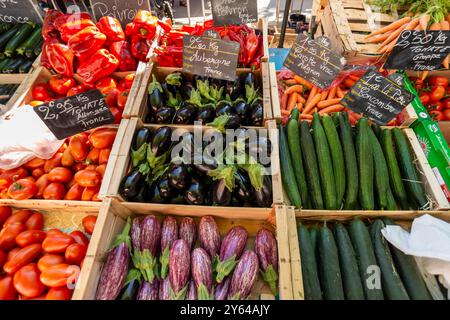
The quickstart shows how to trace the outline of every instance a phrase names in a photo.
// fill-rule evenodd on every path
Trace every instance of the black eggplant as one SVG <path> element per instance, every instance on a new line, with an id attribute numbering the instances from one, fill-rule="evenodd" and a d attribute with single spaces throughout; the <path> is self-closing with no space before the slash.
<path id="1" fill-rule="evenodd" d="M 229 116 L 228 120 L 224 127 L 226 129 L 236 129 L 240 127 L 240 120 L 238 115 L 234 114 L 230 114 L 227 116 Z"/>
<path id="2" fill-rule="evenodd" d="M 182 147 L 184 152 L 188 155 L 193 155 L 195 152 L 195 145 L 194 136 L 192 132 L 187 132 L 183 134 L 179 142 L 182 143 Z"/>
<path id="3" fill-rule="evenodd" d="M 163 199 L 169 200 L 177 194 L 176 190 L 174 190 L 174 188 L 170 186 L 169 181 L 168 174 L 164 174 L 159 180 L 157 184 L 157 186 L 159 193 L 160 197 Z"/>
<path id="4" fill-rule="evenodd" d="M 243 99 L 238 99 L 233 106 L 235 110 L 237 115 L 239 116 L 240 122 L 242 125 L 246 125 L 250 124 L 252 109 Z"/>
<path id="5" fill-rule="evenodd" d="M 215 180 L 212 185 L 212 197 L 213 205 L 220 206 L 227 206 L 231 203 L 232 197 L 232 192 L 226 187 L 225 182 L 223 179 L 218 179 L 220 180 Z"/>
<path id="6" fill-rule="evenodd" d="M 165 126 L 157 129 L 153 137 L 151 145 L 151 150 L 153 154 L 157 157 L 163 154 L 168 151 L 171 145 L 171 138 L 172 132 L 171 128 Z"/>
<path id="7" fill-rule="evenodd" d="M 173 94 L 176 94 L 177 90 L 180 88 L 184 81 L 183 75 L 179 72 L 174 72 L 166 76 L 165 81 L 166 88 Z"/>
<path id="8" fill-rule="evenodd" d="M 267 175 L 265 175 L 263 179 L 263 185 L 261 189 L 257 191 L 254 187 L 253 190 L 254 201 L 257 206 L 261 207 L 271 207 L 273 202 L 272 197 L 272 183 L 271 176 Z"/>
<path id="9" fill-rule="evenodd" d="M 165 104 L 165 98 L 164 91 L 161 85 L 157 80 L 155 76 L 153 74 L 153 80 L 150 84 L 148 89 L 149 95 L 148 104 L 150 108 L 150 110 L 156 112 L 159 108 L 164 106 Z"/>
<path id="10" fill-rule="evenodd" d="M 231 100 L 233 101 L 237 99 L 241 96 L 243 95 L 243 91 L 244 91 L 242 88 L 240 79 L 239 78 L 235 78 L 237 79 L 233 82 L 234 81 L 228 81 L 225 86 L 225 91 L 227 96 L 228 95 Z"/>
<path id="11" fill-rule="evenodd" d="M 149 191 L 149 187 L 147 183 L 144 182 L 137 196 L 132 199 L 131 198 L 131 202 L 145 203 L 149 201 L 148 196 Z"/>
<path id="12" fill-rule="evenodd" d="M 263 124 L 264 113 L 263 108 L 263 104 L 261 103 L 253 103 L 252 105 L 252 109 L 250 119 L 250 125 L 255 126 L 262 126 Z"/>
<path id="13" fill-rule="evenodd" d="M 236 172 L 235 177 L 235 188 L 233 191 L 233 195 L 239 202 L 243 203 L 248 202 L 251 200 L 252 196 L 252 189 L 250 180 L 246 172 L 240 170 Z"/>
<path id="14" fill-rule="evenodd" d="M 137 295 L 137 294 L 140 284 L 138 280 L 139 279 L 132 279 L 124 288 L 120 296 L 120 300 L 135 300 Z"/>
<path id="15" fill-rule="evenodd" d="M 143 174 L 138 170 L 134 170 L 127 174 L 123 179 L 120 185 L 119 190 L 120 195 L 124 197 L 125 199 L 130 200 L 138 196 L 139 192 L 140 192 L 145 181 L 145 178 Z"/>
<path id="16" fill-rule="evenodd" d="M 213 157 L 206 155 L 199 154 L 195 154 L 193 160 L 193 162 L 191 166 L 197 173 L 203 174 L 207 174 L 208 172 L 217 168 L 217 161 Z"/>
<path id="17" fill-rule="evenodd" d="M 196 114 L 197 110 L 198 109 L 191 105 L 186 105 L 186 106 L 179 108 L 176 113 L 174 119 L 173 123 L 176 124 L 192 124 L 194 121 Z"/>
<path id="18" fill-rule="evenodd" d="M 161 124 L 171 124 L 174 117 L 176 111 L 175 108 L 166 106 L 164 107 L 159 108 L 155 115 L 155 119 L 156 123 Z"/>
<path id="19" fill-rule="evenodd" d="M 145 128 L 145 127 L 136 131 L 133 142 L 133 148 L 134 150 L 138 150 L 144 143 L 146 143 L 150 142 L 151 138 L 151 132 L 149 128 Z"/>
<path id="20" fill-rule="evenodd" d="M 244 72 L 246 73 L 242 73 L 240 77 L 240 83 L 242 88 L 245 88 L 245 86 L 253 86 L 255 90 L 258 89 L 258 85 L 257 81 L 256 76 L 253 72 Z"/>
<path id="21" fill-rule="evenodd" d="M 196 89 L 195 88 L 192 82 L 188 81 L 185 81 L 181 86 L 179 90 L 180 90 L 181 93 L 184 100 L 188 100 L 190 99 L 192 90 Z"/>
<path id="22" fill-rule="evenodd" d="M 149 202 L 154 203 L 166 203 L 167 201 L 161 197 L 160 193 L 159 192 L 158 185 L 159 184 L 155 183 L 151 185 L 149 189 L 149 193 L 148 196 Z"/>
<path id="23" fill-rule="evenodd" d="M 178 205 L 184 204 L 186 203 L 183 193 L 179 193 L 176 197 L 172 198 L 173 199 L 169 202 L 172 204 L 180 204 Z"/>
<path id="24" fill-rule="evenodd" d="M 214 107 L 206 106 L 204 106 L 199 109 L 196 117 L 196 121 L 199 121 L 203 123 L 208 123 L 213 121 L 215 116 L 215 111 Z"/>
<path id="25" fill-rule="evenodd" d="M 190 185 L 186 191 L 185 192 L 184 197 L 187 203 L 191 205 L 203 205 L 205 201 L 205 188 L 201 181 L 197 178 L 193 178 Z"/>
<path id="26" fill-rule="evenodd" d="M 260 136 L 262 137 L 259 137 L 255 140 L 248 141 L 247 147 L 246 149 L 247 153 L 255 158 L 256 158 L 257 155 L 260 159 L 262 155 L 263 156 L 269 158 L 270 158 L 272 150 L 271 142 L 270 139 Z"/>
<path id="27" fill-rule="evenodd" d="M 227 114 L 236 113 L 236 111 L 232 105 L 232 103 L 228 101 L 224 100 L 221 101 L 216 104 L 216 116 L 221 116 L 219 115 Z"/>
<path id="28" fill-rule="evenodd" d="M 184 190 L 189 185 L 190 181 L 190 176 L 187 167 L 183 164 L 173 164 L 169 169 L 168 174 L 168 178 L 170 186 L 178 190 Z"/>

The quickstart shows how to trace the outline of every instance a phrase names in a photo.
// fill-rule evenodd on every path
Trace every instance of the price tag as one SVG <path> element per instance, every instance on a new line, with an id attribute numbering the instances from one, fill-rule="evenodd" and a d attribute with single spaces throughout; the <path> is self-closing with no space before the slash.
<path id="1" fill-rule="evenodd" d="M 110 16 L 116 18 L 120 21 L 123 26 L 133 21 L 136 15 L 139 10 L 145 10 L 150 11 L 150 5 L 149 0 L 135 0 L 131 1 L 117 0 L 90 0 L 92 10 L 97 21 L 102 17 L 106 16 Z"/>
<path id="2" fill-rule="evenodd" d="M 443 61 L 450 53 L 450 31 L 424 31 L 406 30 L 401 33 L 397 42 L 387 60 L 384 68 L 389 69 L 397 69 L 421 71 L 426 70 L 435 70 L 440 68 Z"/>
<path id="3" fill-rule="evenodd" d="M 114 123 L 115 119 L 105 101 L 102 93 L 98 90 L 92 90 L 80 94 L 46 103 L 33 109 L 54 135 L 60 140 L 85 131 L 104 125 Z"/>
<path id="4" fill-rule="evenodd" d="M 358 113 L 362 113 L 369 118 L 382 125 L 386 124 L 398 115 L 413 99 L 413 94 L 404 89 L 395 82 L 390 79 L 386 78 L 378 72 L 374 70 L 370 70 L 361 77 L 344 97 L 341 101 L 341 104 L 353 111 Z"/>
<path id="5" fill-rule="evenodd" d="M 214 24 L 215 26 L 232 25 L 237 25 L 251 23 L 258 21 L 258 15 L 257 0 L 211 0 L 211 6 Z"/>
<path id="6" fill-rule="evenodd" d="M 230 81 L 234 81 L 236 77 L 236 71 L 239 52 L 239 44 L 236 42 L 222 40 L 209 37 L 189 36 L 184 36 L 183 41 L 183 70 L 188 73 L 203 76 Z"/>
<path id="7" fill-rule="evenodd" d="M 307 80 L 316 86 L 322 89 L 328 88 L 345 65 L 345 59 L 333 52 L 331 48 L 327 46 L 329 42 L 325 42 L 326 39 L 322 39 L 319 43 L 302 34 L 299 34 L 287 57 L 284 62 L 284 66 Z"/>
<path id="8" fill-rule="evenodd" d="M 11 23 L 23 23 L 29 21 L 33 21 L 37 23 L 42 24 L 43 20 L 42 15 L 40 10 L 34 2 L 30 0 L 0 0 L 0 22 Z"/>

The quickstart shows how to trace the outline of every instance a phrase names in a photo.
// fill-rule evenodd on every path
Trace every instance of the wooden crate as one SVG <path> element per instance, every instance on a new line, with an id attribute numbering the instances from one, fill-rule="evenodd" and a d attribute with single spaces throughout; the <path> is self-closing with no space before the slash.
<path id="1" fill-rule="evenodd" d="M 373 10 L 364 0 L 330 0 L 328 4 L 321 15 L 320 22 L 314 35 L 316 37 L 324 35 L 330 38 L 332 47 L 335 50 L 346 57 L 351 57 L 363 55 L 377 55 L 378 44 L 371 44 L 365 43 L 365 36 L 371 32 L 398 19 L 398 15 L 394 12 L 392 14 L 378 13 Z"/>
<path id="2" fill-rule="evenodd" d="M 285 35 L 285 39 L 283 48 L 291 48 L 295 42 L 296 38 L 297 38 L 298 34 L 294 33 L 286 33 Z M 280 39 L 280 33 L 275 33 L 271 38 L 270 42 L 269 43 L 269 48 L 278 48 L 279 43 Z"/>
<path id="3" fill-rule="evenodd" d="M 187 208 L 184 212 L 168 213 L 163 207 L 158 210 L 142 207 L 138 207 L 128 204 L 120 203 L 112 199 L 106 200 L 97 222 L 101 228 L 95 230 L 91 240 L 92 244 L 89 248 L 88 255 L 84 263 L 84 268 L 77 285 L 73 299 L 80 300 L 94 300 L 96 290 L 101 272 L 102 266 L 114 237 L 121 232 L 128 217 L 154 214 L 161 218 L 168 215 L 172 215 L 179 219 L 188 216 L 193 217 L 198 224 L 199 218 L 205 215 L 213 215 L 218 225 L 222 238 L 231 227 L 238 225 L 244 226 L 249 231 L 249 240 L 246 245 L 252 249 L 256 232 L 262 227 L 268 228 L 277 233 L 279 264 L 279 298 L 285 300 L 292 300 L 291 269 L 289 254 L 289 239 L 287 229 L 287 217 L 283 207 L 274 208 L 275 225 L 271 223 L 269 214 L 256 217 L 251 213 L 244 210 L 239 217 L 227 217 L 223 215 L 216 215 L 216 210 L 212 209 L 206 212 L 199 212 L 193 208 Z M 275 299 L 268 288 L 259 278 L 253 289 L 250 299 Z"/>

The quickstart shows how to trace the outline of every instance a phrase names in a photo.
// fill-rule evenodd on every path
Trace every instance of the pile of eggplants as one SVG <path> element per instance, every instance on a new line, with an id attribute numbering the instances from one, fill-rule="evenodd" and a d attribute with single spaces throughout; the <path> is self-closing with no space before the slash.
<path id="1" fill-rule="evenodd" d="M 119 194 L 127 201 L 145 203 L 166 203 L 186 205 L 202 205 L 248 207 L 272 207 L 272 184 L 271 175 L 260 175 L 251 170 L 268 167 L 270 163 L 264 166 L 257 164 L 250 166 L 242 166 L 233 164 L 225 166 L 217 164 L 217 158 L 202 152 L 207 143 L 203 142 L 200 152 L 195 153 L 194 135 L 189 132 L 184 133 L 178 142 L 172 143 L 172 128 L 163 125 L 154 131 L 150 128 L 144 127 L 135 132 L 131 153 L 131 168 L 128 174 L 122 179 L 119 189 Z M 256 154 L 263 150 L 270 158 L 271 145 L 270 140 L 259 135 L 255 141 L 245 140 L 245 149 L 248 154 Z M 171 158 L 171 150 L 180 143 L 184 151 L 190 151 L 192 158 L 186 162 L 174 162 Z M 242 133 L 248 129 L 241 128 Z"/>
<path id="2" fill-rule="evenodd" d="M 186 216 L 180 220 L 167 216 L 160 221 L 154 214 L 128 220 L 124 229 L 114 242 L 102 269 L 96 293 L 96 299 L 110 300 L 244 300 L 248 298 L 260 274 L 273 293 L 277 295 L 278 271 L 278 257 L 277 244 L 274 234 L 266 228 L 261 228 L 257 233 L 252 250 L 246 249 L 248 236 L 247 230 L 239 225 L 230 229 L 223 239 L 220 237 L 218 225 L 212 216 L 203 216 L 197 226 L 192 218 Z"/>
<path id="3" fill-rule="evenodd" d="M 197 121 L 203 124 L 211 123 L 219 117 L 225 122 L 226 128 L 236 128 L 240 126 L 263 126 L 263 102 L 261 96 L 261 89 L 254 72 L 242 73 L 234 82 L 196 76 L 189 78 L 181 72 L 170 73 L 160 84 L 154 74 L 153 79 L 148 88 L 149 95 L 148 102 L 148 110 L 145 123 L 168 124 L 193 124 Z"/>

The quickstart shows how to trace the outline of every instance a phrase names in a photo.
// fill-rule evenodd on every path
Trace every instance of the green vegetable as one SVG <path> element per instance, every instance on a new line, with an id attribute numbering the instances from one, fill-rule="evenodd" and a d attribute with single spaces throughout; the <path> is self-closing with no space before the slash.
<path id="1" fill-rule="evenodd" d="M 41 53 L 44 40 L 43 39 L 42 37 L 39 42 L 36 45 L 34 49 L 34 54 L 35 56 L 39 56 L 40 52 Z"/>
<path id="2" fill-rule="evenodd" d="M 20 45 L 26 39 L 30 36 L 35 26 L 35 23 L 31 21 L 27 21 L 26 23 L 22 24 L 20 28 L 9 41 L 6 45 L 5 49 L 4 51 L 6 56 L 10 57 L 13 56 L 16 51 L 16 50 Z"/>
<path id="3" fill-rule="evenodd" d="M 399 209 L 394 196 L 392 192 L 390 185 L 387 191 L 387 205 L 386 209 L 389 210 L 397 210 Z"/>
<path id="4" fill-rule="evenodd" d="M 361 207 L 365 210 L 373 210 L 374 208 L 373 179 L 374 181 L 373 154 L 371 146 L 370 131 L 367 119 L 361 118 L 358 123 L 358 129 L 356 142 L 357 146 L 356 145 L 358 164 L 359 176 L 360 180 L 359 185 L 359 196 Z"/>
<path id="5" fill-rule="evenodd" d="M 3 69 L 10 61 L 10 59 L 2 59 L 4 60 L 0 60 L 0 72 L 1 74 Z"/>
<path id="6" fill-rule="evenodd" d="M 18 72 L 21 73 L 28 73 L 33 63 L 33 61 L 27 60 L 23 62 L 19 67 Z"/>
<path id="7" fill-rule="evenodd" d="M 389 173 L 385 158 L 383 152 L 381 145 L 378 140 L 373 131 L 369 128 L 370 139 L 370 143 L 372 147 L 374 167 L 375 185 L 375 189 L 377 193 L 377 197 L 379 204 L 379 208 L 382 210 L 388 208 L 388 200 L 389 178 Z"/>
<path id="8" fill-rule="evenodd" d="M 317 259 L 317 246 L 318 232 L 318 228 L 315 226 L 309 228 L 310 237 L 313 250 L 316 255 L 316 261 Z"/>
<path id="9" fill-rule="evenodd" d="M 18 72 L 19 67 L 26 61 L 25 59 L 21 57 L 16 57 L 18 58 L 11 59 L 10 61 L 2 70 L 3 73 L 10 74 Z"/>
<path id="10" fill-rule="evenodd" d="M 34 50 L 36 46 L 42 38 L 41 31 L 42 33 L 42 28 L 38 27 L 39 28 L 35 28 L 33 32 L 29 38 L 21 45 L 16 50 L 19 55 L 24 55 L 29 58 L 33 57 L 34 55 Z"/>
<path id="11" fill-rule="evenodd" d="M 0 35 L 0 51 L 3 51 L 8 42 L 17 32 L 20 28 L 21 26 L 22 25 L 18 24 L 16 25 L 4 33 Z"/>

